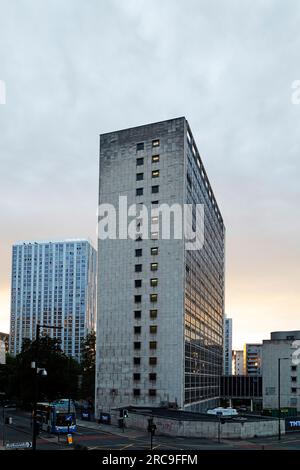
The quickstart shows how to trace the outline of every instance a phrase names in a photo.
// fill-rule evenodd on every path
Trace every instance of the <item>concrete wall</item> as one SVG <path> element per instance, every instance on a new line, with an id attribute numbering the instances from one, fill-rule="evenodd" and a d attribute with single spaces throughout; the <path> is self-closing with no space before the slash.
<path id="1" fill-rule="evenodd" d="M 211 438 L 218 438 L 218 421 L 184 421 L 167 418 L 158 417 L 154 417 L 154 422 L 157 426 L 156 435 L 162 435 L 188 437 Z M 221 424 L 221 439 L 248 439 L 257 436 L 270 436 L 278 434 L 278 421 L 269 419 L 264 420 L 259 419 L 255 421 L 241 423 L 237 422 L 229 422 L 225 424 Z M 126 427 L 147 430 L 149 416 L 129 412 L 129 416 L 126 420 Z M 118 425 L 119 412 L 112 412 L 112 424 Z M 285 425 L 284 420 L 281 420 L 281 433 L 285 434 Z"/>

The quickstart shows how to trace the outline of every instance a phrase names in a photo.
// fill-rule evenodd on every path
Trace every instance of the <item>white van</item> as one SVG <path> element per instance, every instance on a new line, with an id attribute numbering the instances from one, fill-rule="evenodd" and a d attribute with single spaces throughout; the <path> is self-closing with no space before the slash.
<path id="1" fill-rule="evenodd" d="M 218 407 L 217 408 L 211 409 L 207 411 L 207 414 L 218 416 L 229 416 L 227 417 L 237 416 L 238 414 L 237 410 L 233 408 L 227 407 L 229 408 Z"/>

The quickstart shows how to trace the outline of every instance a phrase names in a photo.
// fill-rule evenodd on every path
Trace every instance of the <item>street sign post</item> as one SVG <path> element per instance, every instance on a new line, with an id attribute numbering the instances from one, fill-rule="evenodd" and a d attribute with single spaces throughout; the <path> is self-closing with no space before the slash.
<path id="1" fill-rule="evenodd" d="M 26 442 L 10 442 L 5 444 L 6 449 L 28 449 L 32 448 L 32 442 L 28 441 Z"/>

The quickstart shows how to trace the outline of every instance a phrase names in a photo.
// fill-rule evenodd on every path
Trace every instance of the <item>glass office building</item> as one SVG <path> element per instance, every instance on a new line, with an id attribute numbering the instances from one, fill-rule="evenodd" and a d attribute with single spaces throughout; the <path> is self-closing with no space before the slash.
<path id="1" fill-rule="evenodd" d="M 96 270 L 96 251 L 88 240 L 72 240 L 33 242 L 20 242 L 13 245 L 12 252 L 11 310 L 10 345 L 10 352 L 14 355 L 18 354 L 21 350 L 24 337 L 34 340 L 36 333 L 36 324 L 58 326 L 63 328 L 54 330 L 43 328 L 43 332 L 60 340 L 63 351 L 68 355 L 80 360 L 81 348 L 81 342 L 88 332 L 95 328 Z"/>

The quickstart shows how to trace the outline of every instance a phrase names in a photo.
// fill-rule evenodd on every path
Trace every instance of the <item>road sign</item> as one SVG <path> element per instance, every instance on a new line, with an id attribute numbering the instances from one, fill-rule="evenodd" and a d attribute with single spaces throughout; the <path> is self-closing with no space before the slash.
<path id="1" fill-rule="evenodd" d="M 6 449 L 27 449 L 32 448 L 32 442 L 28 441 L 26 442 L 14 442 L 6 443 Z"/>

